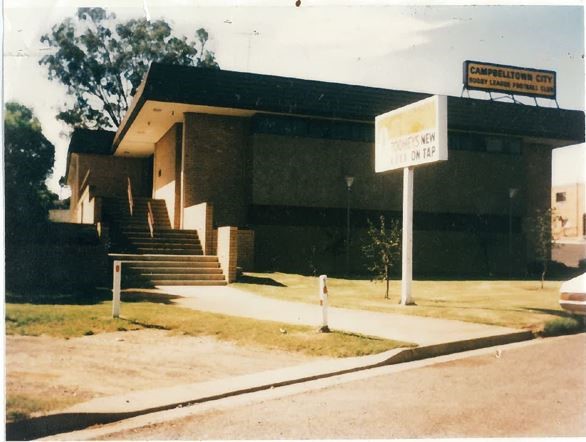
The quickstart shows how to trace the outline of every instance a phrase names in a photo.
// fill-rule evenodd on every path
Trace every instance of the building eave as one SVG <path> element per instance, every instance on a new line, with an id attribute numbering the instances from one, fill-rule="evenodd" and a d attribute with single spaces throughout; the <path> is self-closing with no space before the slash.
<path id="1" fill-rule="evenodd" d="M 173 103 L 188 111 L 227 114 L 231 112 L 243 115 L 252 115 L 258 112 L 352 121 L 373 122 L 376 116 L 430 96 L 429 94 L 266 75 L 171 65 L 153 64 L 150 68 L 117 132 L 112 148 L 114 154 L 133 125 L 149 103 Z M 458 97 L 448 97 L 448 128 L 455 130 L 465 130 L 541 139 L 557 147 L 584 142 L 584 112 Z"/>

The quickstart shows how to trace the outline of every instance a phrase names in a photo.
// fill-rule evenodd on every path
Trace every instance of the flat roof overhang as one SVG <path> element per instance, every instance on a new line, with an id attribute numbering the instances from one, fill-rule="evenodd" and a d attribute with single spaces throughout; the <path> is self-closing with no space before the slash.
<path id="1" fill-rule="evenodd" d="M 182 122 L 184 113 L 208 113 L 217 115 L 238 116 L 252 116 L 255 112 L 239 109 L 221 108 L 181 103 L 164 102 L 146 99 L 142 106 L 129 126 L 123 137 L 115 147 L 114 155 L 118 156 L 139 157 L 145 157 L 151 155 L 154 151 L 155 143 L 162 138 L 165 134 L 174 124 Z"/>
<path id="2" fill-rule="evenodd" d="M 154 152 L 154 145 L 175 123 L 183 121 L 183 113 L 190 112 L 237 116 L 251 116 L 257 113 L 265 113 L 373 123 L 376 116 L 430 96 L 427 94 L 256 74 L 153 63 L 137 92 L 130 107 L 115 136 L 112 150 L 115 155 L 148 156 Z M 527 140 L 559 147 L 584 142 L 584 112 L 448 96 L 448 124 L 450 130 L 469 131 L 522 137 Z"/>

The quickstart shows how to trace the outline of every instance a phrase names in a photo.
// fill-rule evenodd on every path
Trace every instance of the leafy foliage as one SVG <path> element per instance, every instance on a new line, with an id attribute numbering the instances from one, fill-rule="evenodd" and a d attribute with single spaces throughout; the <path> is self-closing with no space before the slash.
<path id="1" fill-rule="evenodd" d="M 552 336 L 556 336 L 577 333 L 585 330 L 586 326 L 586 322 L 583 317 L 573 316 L 565 317 L 556 318 L 545 323 L 543 330 L 540 334 L 545 337 Z"/>
<path id="2" fill-rule="evenodd" d="M 33 240 L 46 221 L 49 208 L 57 196 L 48 190 L 44 182 L 52 172 L 54 160 L 55 148 L 42 133 L 40 124 L 38 120 L 30 109 L 16 102 L 8 102 L 5 106 L 5 119 L 4 123 L 5 145 L 4 157 L 5 163 L 5 200 L 6 240 L 7 254 L 18 242 Z"/>
<path id="3" fill-rule="evenodd" d="M 554 240 L 552 230 L 552 209 L 543 209 L 536 211 L 531 221 L 531 233 L 532 233 L 535 246 L 535 253 L 537 261 L 541 264 L 541 287 L 543 290 L 544 284 L 544 280 L 548 269 L 548 265 L 551 258 L 551 254 L 554 244 Z"/>
<path id="4" fill-rule="evenodd" d="M 398 220 L 392 220 L 388 229 L 385 224 L 385 218 L 381 214 L 379 224 L 375 225 L 368 219 L 368 232 L 369 242 L 363 248 L 363 252 L 370 262 L 368 270 L 372 272 L 375 278 L 386 282 L 385 300 L 389 298 L 389 283 L 392 269 L 397 263 L 399 259 L 401 250 L 401 229 Z"/>
<path id="5" fill-rule="evenodd" d="M 214 54 L 205 48 L 209 35 L 202 27 L 195 32 L 195 41 L 188 41 L 186 37 L 173 36 L 171 26 L 163 20 L 131 19 L 124 23 L 116 23 L 114 14 L 100 8 L 79 8 L 75 17 L 66 19 L 52 28 L 51 32 L 42 36 L 40 41 L 57 50 L 53 54 L 44 56 L 39 63 L 47 67 L 49 79 L 58 81 L 67 87 L 68 92 L 73 98 L 73 104 L 59 112 L 57 118 L 74 127 L 97 128 L 117 128 L 129 106 L 129 98 L 134 94 L 152 62 L 156 62 L 212 68 L 218 68 Z"/>

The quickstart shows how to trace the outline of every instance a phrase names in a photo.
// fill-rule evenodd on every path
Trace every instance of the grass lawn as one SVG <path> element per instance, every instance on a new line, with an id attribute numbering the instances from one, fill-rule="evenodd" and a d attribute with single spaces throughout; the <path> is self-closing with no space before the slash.
<path id="1" fill-rule="evenodd" d="M 412 291 L 417 306 L 406 307 L 398 305 L 400 298 L 400 281 L 391 281 L 389 294 L 391 299 L 384 299 L 385 287 L 384 282 L 354 279 L 328 278 L 329 300 L 330 306 L 458 320 L 541 331 L 546 323 L 555 319 L 569 316 L 558 305 L 560 281 L 546 281 L 544 289 L 540 289 L 540 283 L 536 281 L 414 281 Z M 293 274 L 277 273 L 246 273 L 243 282 L 237 283 L 234 287 L 261 295 L 275 298 L 308 303 L 318 303 L 318 278 Z"/>
<path id="2" fill-rule="evenodd" d="M 313 328 L 196 311 L 172 305 L 168 302 L 153 301 L 157 297 L 132 293 L 122 297 L 122 318 L 114 320 L 111 316 L 112 306 L 110 301 L 93 299 L 92 304 L 80 305 L 73 300 L 68 301 L 67 297 L 54 299 L 55 304 L 49 304 L 50 297 L 44 297 L 41 304 L 24 303 L 22 299 L 12 304 L 9 297 L 5 309 L 7 340 L 12 335 L 38 336 L 43 335 L 63 339 L 109 332 L 138 330 L 148 328 L 167 330 L 171 334 L 181 334 L 193 336 L 210 336 L 244 346 L 302 353 L 311 356 L 334 357 L 349 357 L 379 353 L 394 348 L 415 346 L 413 344 L 341 332 L 319 333 Z M 31 414 L 44 413 L 83 401 L 83 397 L 71 398 L 59 390 L 49 395 L 27 394 L 7 391 L 6 413 L 9 422 L 28 418 Z M 19 375 L 8 372 L 7 377 Z"/>
<path id="3" fill-rule="evenodd" d="M 346 357 L 374 354 L 398 347 L 412 346 L 412 344 L 340 332 L 326 333 L 318 333 L 314 328 L 223 315 L 196 311 L 171 305 L 146 302 L 123 303 L 123 318 L 115 319 L 111 318 L 111 302 L 106 301 L 93 305 L 58 305 L 6 304 L 6 335 L 45 335 L 64 338 L 107 332 L 155 328 L 195 336 L 202 335 L 211 336 L 243 345 L 262 347 L 302 353 L 313 356 Z"/>

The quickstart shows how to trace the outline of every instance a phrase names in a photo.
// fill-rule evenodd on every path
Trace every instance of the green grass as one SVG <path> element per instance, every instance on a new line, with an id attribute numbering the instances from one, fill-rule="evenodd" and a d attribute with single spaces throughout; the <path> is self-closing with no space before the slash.
<path id="1" fill-rule="evenodd" d="M 580 332 L 585 330 L 586 324 L 582 317 L 568 317 L 566 318 L 557 318 L 545 323 L 542 333 L 541 332 L 542 336 L 555 336 L 576 333 Z"/>
<path id="2" fill-rule="evenodd" d="M 341 332 L 318 333 L 316 328 L 284 324 L 196 311 L 162 303 L 144 302 L 123 302 L 121 319 L 111 318 L 111 302 L 103 302 L 92 305 L 68 305 L 6 304 L 6 335 L 23 335 L 34 336 L 45 335 L 61 338 L 70 338 L 109 332 L 138 330 L 148 328 L 162 329 L 174 333 L 195 336 L 205 335 L 247 346 L 301 353 L 312 356 L 335 357 L 347 357 L 374 354 L 398 347 L 411 347 L 413 344 Z M 81 400 L 58 392 L 46 397 L 33 392 L 23 393 L 12 392 L 8 389 L 6 406 L 7 420 L 11 422 L 26 419 L 32 415 L 63 408 Z"/>
<path id="3" fill-rule="evenodd" d="M 354 279 L 328 278 L 329 300 L 331 306 L 465 321 L 537 331 L 543 330 L 545 323 L 560 317 L 570 317 L 558 306 L 560 282 L 546 281 L 544 289 L 540 289 L 540 283 L 536 281 L 414 281 L 412 291 L 417 306 L 406 307 L 398 305 L 400 297 L 400 281 L 391 281 L 390 300 L 384 300 L 384 283 Z M 279 299 L 309 303 L 318 303 L 318 279 L 314 277 L 281 273 L 246 273 L 246 283 L 234 283 L 235 287 L 261 295 Z M 267 277 L 282 285 L 267 284 Z"/>
<path id="4" fill-rule="evenodd" d="M 57 394 L 49 396 L 43 396 L 28 394 L 15 394 L 7 391 L 6 402 L 6 418 L 7 422 L 13 422 L 30 418 L 34 414 L 51 412 L 53 410 L 63 409 L 80 401 L 75 398 L 67 397 Z"/>
<path id="5" fill-rule="evenodd" d="M 194 336 L 205 335 L 247 346 L 261 346 L 265 348 L 302 353 L 313 356 L 344 357 L 374 354 L 394 348 L 408 346 L 412 344 L 340 332 L 326 333 L 318 333 L 315 328 L 201 312 L 169 305 L 144 302 L 122 303 L 122 319 L 111 319 L 111 302 L 104 302 L 96 305 L 52 305 L 6 304 L 6 331 L 8 335 L 28 335 L 33 336 L 44 335 L 65 338 L 108 332 L 152 328 L 167 330 L 171 332 Z"/>

